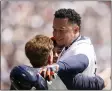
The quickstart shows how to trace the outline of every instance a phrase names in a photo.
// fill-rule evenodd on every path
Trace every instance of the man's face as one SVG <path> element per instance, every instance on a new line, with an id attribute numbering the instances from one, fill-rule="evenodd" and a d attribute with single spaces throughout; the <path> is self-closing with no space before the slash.
<path id="1" fill-rule="evenodd" d="M 75 27 L 73 25 L 68 22 L 68 18 L 61 19 L 59 18 L 54 18 L 53 25 L 53 30 L 54 28 L 53 33 L 54 38 L 55 36 L 56 41 L 59 46 L 66 46 L 70 45 L 73 40 L 75 36 L 75 32 L 73 27 Z"/>

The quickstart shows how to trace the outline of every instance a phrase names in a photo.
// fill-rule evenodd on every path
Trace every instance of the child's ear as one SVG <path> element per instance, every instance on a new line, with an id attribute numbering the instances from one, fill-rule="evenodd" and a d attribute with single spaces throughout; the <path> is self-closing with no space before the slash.
<path id="1" fill-rule="evenodd" d="M 49 54 L 48 59 L 48 64 L 51 65 L 52 63 L 51 56 Z"/>
<path id="2" fill-rule="evenodd" d="M 79 26 L 75 25 L 73 28 L 75 34 L 76 33 L 79 31 Z"/>

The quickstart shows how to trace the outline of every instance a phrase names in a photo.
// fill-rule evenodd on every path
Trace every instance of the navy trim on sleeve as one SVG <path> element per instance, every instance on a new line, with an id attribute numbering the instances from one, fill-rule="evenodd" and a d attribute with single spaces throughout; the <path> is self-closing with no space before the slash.
<path id="1" fill-rule="evenodd" d="M 59 66 L 59 71 L 67 72 L 75 74 L 83 72 L 88 66 L 89 62 L 88 57 L 86 55 L 82 54 L 78 54 L 76 55 L 70 56 L 70 57 L 64 60 L 57 62 Z"/>

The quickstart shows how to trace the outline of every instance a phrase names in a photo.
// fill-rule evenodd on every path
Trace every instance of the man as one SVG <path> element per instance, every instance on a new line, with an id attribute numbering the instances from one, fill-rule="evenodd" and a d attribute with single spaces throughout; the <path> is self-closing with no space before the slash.
<path id="1" fill-rule="evenodd" d="M 53 25 L 53 36 L 55 37 L 57 44 L 61 47 L 65 46 L 64 47 L 58 59 L 56 64 L 52 64 L 58 67 L 58 74 L 61 79 L 65 85 L 66 85 L 67 89 L 77 89 L 75 85 L 75 77 L 78 73 L 82 73 L 85 77 L 86 76 L 90 77 L 95 80 L 93 81 L 94 85 L 91 86 L 91 90 L 92 89 L 99 89 L 99 87 L 97 88 L 98 84 L 97 85 L 95 83 L 99 80 L 94 79 L 96 70 L 96 55 L 94 51 L 94 48 L 92 44 L 90 39 L 87 37 L 81 36 L 80 32 L 81 24 L 81 18 L 80 16 L 75 10 L 71 9 L 59 9 L 59 10 L 55 12 L 54 16 Z M 79 83 L 79 85 L 82 85 L 82 87 L 87 84 L 83 84 Z M 84 86 L 86 87 L 85 90 L 89 89 L 89 87 L 88 86 Z M 87 80 L 91 83 L 92 80 Z M 46 74 L 43 76 L 46 77 Z M 45 73 L 47 72 L 45 71 L 44 71 Z M 88 85 L 92 85 L 90 84 L 88 84 Z M 87 83 L 89 83 L 88 81 Z M 79 87 L 78 89 L 80 89 Z M 96 85 L 96 88 L 95 87 Z"/>
<path id="2" fill-rule="evenodd" d="M 103 89 L 103 84 L 103 80 L 100 78 L 103 78 L 105 82 L 105 86 L 106 86 L 104 89 L 106 89 L 108 85 L 109 84 L 108 80 L 111 78 L 109 78 L 111 71 L 110 73 L 110 68 L 108 68 L 103 71 L 104 72 L 96 73 L 98 74 L 94 76 L 96 77 L 92 77 L 86 76 L 80 73 L 75 76 L 74 81 L 75 85 L 74 83 L 74 88 L 78 90 L 88 90 L 86 89 L 90 90 L 88 89 L 93 90 L 93 89 L 96 90 L 96 89 L 99 90 Z M 53 53 L 53 63 L 56 63 L 60 53 L 61 53 L 61 52 L 63 48 L 64 47 L 60 47 L 56 42 L 55 37 L 51 37 L 52 40 L 54 44 Z"/>

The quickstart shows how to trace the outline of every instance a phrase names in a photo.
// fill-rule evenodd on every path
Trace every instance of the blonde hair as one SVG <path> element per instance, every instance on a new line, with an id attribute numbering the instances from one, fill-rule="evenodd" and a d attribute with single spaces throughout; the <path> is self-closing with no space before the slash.
<path id="1" fill-rule="evenodd" d="M 32 64 L 33 67 L 41 67 L 45 65 L 47 65 L 48 58 L 50 54 L 50 52 L 53 48 L 53 42 L 49 37 L 42 35 L 36 35 L 35 37 L 27 42 L 25 46 L 25 51 L 26 55 L 29 59 L 31 64 Z"/>

